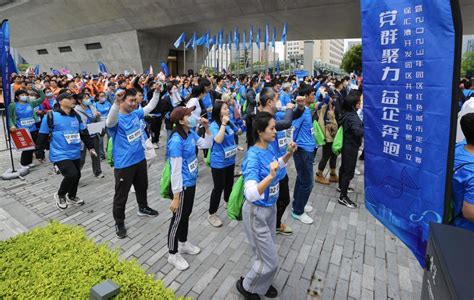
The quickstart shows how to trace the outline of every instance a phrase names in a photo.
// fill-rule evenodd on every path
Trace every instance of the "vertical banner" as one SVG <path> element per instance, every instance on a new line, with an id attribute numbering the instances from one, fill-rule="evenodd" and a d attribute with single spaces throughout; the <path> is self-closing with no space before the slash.
<path id="1" fill-rule="evenodd" d="M 459 74 L 460 53 L 458 49 L 462 28 L 457 0 L 433 0 L 428 3 L 423 0 L 361 0 L 361 14 L 362 26 L 365 141 L 365 187 L 366 207 L 376 218 L 406 244 L 423 267 L 429 231 L 429 222 L 441 223 L 443 219 L 445 199 L 449 198 L 452 165 L 454 144 L 455 112 L 454 90 Z"/>

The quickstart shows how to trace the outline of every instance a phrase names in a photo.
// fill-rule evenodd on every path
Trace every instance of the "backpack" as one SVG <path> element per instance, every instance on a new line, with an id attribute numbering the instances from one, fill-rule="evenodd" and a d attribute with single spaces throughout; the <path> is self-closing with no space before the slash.
<path id="1" fill-rule="evenodd" d="M 47 124 L 49 129 L 50 137 L 51 137 L 54 127 L 54 112 L 55 111 L 51 110 L 47 113 Z M 76 112 L 75 114 L 76 118 L 81 125 L 82 121 L 80 117 Z"/>
<path id="2" fill-rule="evenodd" d="M 232 220 L 242 220 L 242 208 L 245 200 L 244 197 L 244 180 L 242 174 L 234 184 L 228 201 L 227 212 L 228 217 Z"/>

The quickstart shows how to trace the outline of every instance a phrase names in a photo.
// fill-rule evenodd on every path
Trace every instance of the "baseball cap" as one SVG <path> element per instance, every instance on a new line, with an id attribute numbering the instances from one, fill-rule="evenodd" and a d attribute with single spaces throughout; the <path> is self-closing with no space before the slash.
<path id="1" fill-rule="evenodd" d="M 59 102 L 64 99 L 67 98 L 69 98 L 74 99 L 74 95 L 66 92 L 67 93 L 62 93 L 56 98 L 57 102 Z"/>
<path id="2" fill-rule="evenodd" d="M 193 106 L 188 108 L 187 107 L 179 106 L 180 107 L 176 107 L 171 113 L 170 117 L 170 121 L 173 123 L 178 123 L 178 121 L 183 119 L 186 115 L 190 115 L 195 109 L 197 107 Z"/>

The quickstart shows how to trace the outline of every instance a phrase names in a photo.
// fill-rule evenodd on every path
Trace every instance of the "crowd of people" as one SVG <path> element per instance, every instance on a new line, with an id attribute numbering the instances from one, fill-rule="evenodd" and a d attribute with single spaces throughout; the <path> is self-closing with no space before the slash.
<path id="1" fill-rule="evenodd" d="M 8 107 L 10 131 L 26 128 L 36 142 L 36 150 L 21 152 L 21 168 L 34 168 L 33 155 L 42 164 L 45 160 L 45 150 L 49 150 L 49 159 L 57 171 L 64 177 L 54 197 L 58 209 L 67 209 L 69 205 L 85 205 L 84 200 L 78 197 L 77 191 L 82 169 L 89 151 L 94 175 L 101 181 L 105 160 L 114 168 L 115 188 L 112 211 L 118 239 L 126 238 L 125 208 L 132 187 L 136 195 L 139 216 L 155 217 L 159 212 L 150 207 L 147 200 L 148 170 L 158 147 L 166 147 L 165 159 L 170 168 L 171 198 L 169 208 L 173 214 L 168 231 L 169 263 L 179 270 L 185 270 L 190 266 L 182 254 L 197 255 L 201 250 L 188 240 L 189 218 L 192 212 L 199 173 L 199 158 L 200 152 L 211 169 L 213 186 L 209 201 L 208 220 L 213 227 L 220 227 L 224 224 L 217 214 L 222 199 L 228 203 L 236 176 L 243 176 L 245 200 L 242 209 L 243 225 L 254 256 L 254 262 L 250 271 L 236 283 L 237 290 L 248 299 L 259 299 L 260 295 L 276 297 L 279 292 L 271 285 L 279 265 L 274 235 L 291 235 L 294 231 L 281 220 L 291 202 L 291 217 L 304 224 L 313 224 L 313 219 L 307 214 L 314 209 L 308 203 L 315 182 L 324 185 L 336 182 L 339 193 L 338 202 L 349 208 L 356 208 L 357 204 L 348 197 L 353 190 L 349 186 L 354 174 L 364 132 L 362 120 L 362 84 L 351 77 L 311 76 L 302 78 L 267 74 L 245 75 L 186 75 L 172 76 L 145 74 L 52 75 L 44 73 L 38 76 L 13 75 L 11 88 L 14 99 Z M 344 134 L 340 169 L 336 168 L 337 156 L 332 149 L 332 144 L 340 127 Z M 322 130 L 326 144 L 320 146 L 322 154 L 315 172 L 314 167 L 318 144 L 314 132 L 316 122 Z M 293 157 L 296 170 L 295 185 L 291 196 L 286 166 Z M 238 162 L 237 155 L 238 151 L 246 151 L 242 162 Z M 163 126 L 166 131 L 166 141 L 159 141 Z M 238 143 L 245 138 L 246 150 Z M 324 173 L 328 162 L 330 170 Z"/>

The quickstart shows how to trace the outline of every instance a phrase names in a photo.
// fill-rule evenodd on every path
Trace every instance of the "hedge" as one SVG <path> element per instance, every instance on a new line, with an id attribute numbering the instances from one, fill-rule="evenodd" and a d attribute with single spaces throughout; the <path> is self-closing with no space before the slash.
<path id="1" fill-rule="evenodd" d="M 146 274 L 136 261 L 119 260 L 119 250 L 111 250 L 104 244 L 97 245 L 87 237 L 83 228 L 78 226 L 64 225 L 57 222 L 53 222 L 42 228 L 37 228 L 6 241 L 0 242 L 0 299 L 27 299 L 42 298 L 85 299 L 89 298 L 90 288 L 110 278 L 120 286 L 120 292 L 116 299 L 177 299 L 173 291 L 165 288 L 161 281 L 155 281 L 152 275 Z"/>

